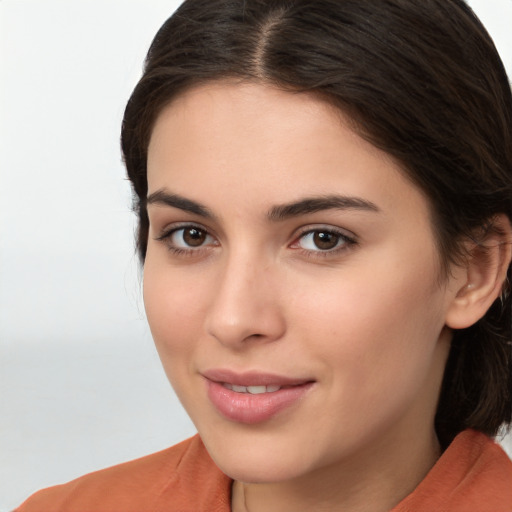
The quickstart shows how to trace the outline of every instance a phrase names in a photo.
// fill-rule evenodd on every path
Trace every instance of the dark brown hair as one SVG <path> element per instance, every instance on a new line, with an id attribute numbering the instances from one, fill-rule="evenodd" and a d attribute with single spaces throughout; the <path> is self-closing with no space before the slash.
<path id="1" fill-rule="evenodd" d="M 493 217 L 502 212 L 512 219 L 512 98 L 507 76 L 489 34 L 463 0 L 186 0 L 158 32 L 148 52 L 143 75 L 127 104 L 122 130 L 122 148 L 139 218 L 138 251 L 144 262 L 148 236 L 146 156 L 150 137 L 157 116 L 168 103 L 192 86 L 227 78 L 265 83 L 292 91 L 312 91 L 332 102 L 353 119 L 359 134 L 400 161 L 404 172 L 430 200 L 433 222 L 444 270 L 460 258 L 461 240 L 491 226 Z M 483 319 L 470 328 L 455 332 L 441 393 L 436 420 L 437 433 L 444 446 L 458 433 L 469 426 L 494 436 L 502 423 L 512 422 L 512 397 L 511 298 L 507 295 L 496 301 Z"/>

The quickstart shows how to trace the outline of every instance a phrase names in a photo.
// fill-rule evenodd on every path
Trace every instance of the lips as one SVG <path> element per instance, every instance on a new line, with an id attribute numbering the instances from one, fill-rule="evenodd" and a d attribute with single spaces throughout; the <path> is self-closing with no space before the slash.
<path id="1" fill-rule="evenodd" d="M 296 405 L 309 391 L 314 386 L 314 381 L 310 379 L 294 378 L 268 373 L 251 372 L 237 373 L 230 370 L 220 369 L 214 369 L 201 373 L 206 380 L 208 397 L 215 408 L 223 417 L 234 422 L 249 424 L 261 423 L 269 420 L 283 411 Z"/>
<path id="2" fill-rule="evenodd" d="M 210 369 L 201 373 L 205 378 L 214 382 L 223 383 L 227 383 L 233 385 L 249 387 L 252 386 L 270 386 L 275 385 L 281 387 L 286 387 L 300 385 L 313 380 L 308 378 L 292 378 L 277 374 L 255 371 L 237 372 L 227 369 Z"/>

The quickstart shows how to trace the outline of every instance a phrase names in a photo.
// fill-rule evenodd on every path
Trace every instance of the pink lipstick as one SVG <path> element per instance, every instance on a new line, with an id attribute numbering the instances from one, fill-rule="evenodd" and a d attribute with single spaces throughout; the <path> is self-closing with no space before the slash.
<path id="1" fill-rule="evenodd" d="M 310 379 L 294 379 L 278 375 L 258 372 L 250 372 L 238 373 L 223 369 L 207 370 L 201 374 L 206 378 L 208 397 L 214 406 L 223 416 L 232 421 L 247 424 L 253 424 L 267 421 L 282 411 L 290 407 L 302 399 L 315 383 Z"/>

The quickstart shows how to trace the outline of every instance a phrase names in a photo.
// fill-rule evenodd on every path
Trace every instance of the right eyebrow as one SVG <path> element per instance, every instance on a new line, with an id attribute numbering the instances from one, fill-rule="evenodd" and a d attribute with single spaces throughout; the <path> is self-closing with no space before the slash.
<path id="1" fill-rule="evenodd" d="M 153 204 L 162 206 L 166 206 L 179 209 L 205 218 L 211 219 L 215 218 L 214 214 L 205 206 L 177 194 L 170 193 L 164 189 L 161 189 L 147 196 L 146 204 Z"/>

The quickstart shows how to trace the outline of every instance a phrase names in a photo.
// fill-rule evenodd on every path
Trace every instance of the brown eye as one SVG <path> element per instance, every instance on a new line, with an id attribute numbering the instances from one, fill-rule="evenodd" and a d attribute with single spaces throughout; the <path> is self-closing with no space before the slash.
<path id="1" fill-rule="evenodd" d="M 347 248 L 355 244 L 355 240 L 351 238 L 343 233 L 336 230 L 320 229 L 315 229 L 304 233 L 295 243 L 294 246 L 312 253 L 318 253 L 333 254 L 340 250 Z"/>
<path id="2" fill-rule="evenodd" d="M 317 248 L 321 250 L 329 250 L 335 248 L 338 244 L 340 240 L 340 236 L 334 233 L 323 231 L 317 231 L 313 233 L 313 237 L 312 241 Z"/>
<path id="3" fill-rule="evenodd" d="M 206 240 L 207 236 L 206 232 L 197 228 L 191 227 L 192 228 L 187 228 L 183 230 L 183 240 L 185 244 L 191 247 L 197 247 L 203 245 Z"/>
<path id="4" fill-rule="evenodd" d="M 187 226 L 173 230 L 169 235 L 165 235 L 160 239 L 169 241 L 169 245 L 177 249 L 188 250 L 198 249 L 204 246 L 211 245 L 215 245 L 215 239 L 206 230 L 196 226 Z"/>

